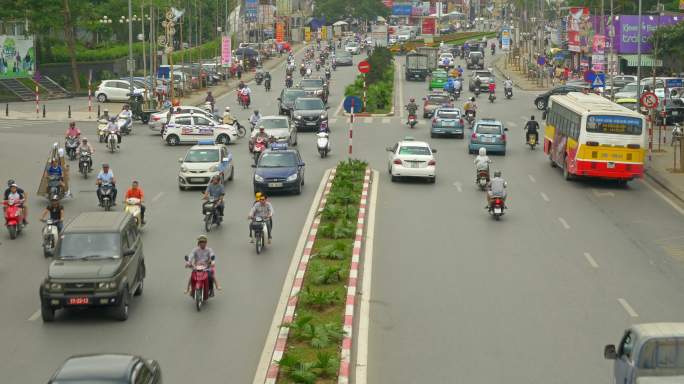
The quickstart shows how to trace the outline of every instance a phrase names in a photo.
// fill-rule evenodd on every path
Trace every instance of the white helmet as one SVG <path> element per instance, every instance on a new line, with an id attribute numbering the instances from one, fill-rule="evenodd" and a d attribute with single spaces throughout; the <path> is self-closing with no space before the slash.
<path id="1" fill-rule="evenodd" d="M 226 112 L 230 112 L 230 106 L 226 106 L 225 109 Z"/>
<path id="2" fill-rule="evenodd" d="M 482 156 L 486 156 L 486 148 L 484 147 L 480 147 L 479 150 L 479 155 Z"/>

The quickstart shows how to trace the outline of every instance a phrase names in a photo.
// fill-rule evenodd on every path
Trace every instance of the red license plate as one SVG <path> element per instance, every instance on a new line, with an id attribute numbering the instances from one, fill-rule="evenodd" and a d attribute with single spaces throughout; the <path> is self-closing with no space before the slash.
<path id="1" fill-rule="evenodd" d="M 73 297 L 68 299 L 68 304 L 71 305 L 88 305 L 89 303 L 89 299 L 86 297 Z"/>

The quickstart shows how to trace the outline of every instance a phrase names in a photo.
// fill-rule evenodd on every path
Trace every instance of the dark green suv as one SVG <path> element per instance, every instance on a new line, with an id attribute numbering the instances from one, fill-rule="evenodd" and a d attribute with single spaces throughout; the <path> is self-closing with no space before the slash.
<path id="1" fill-rule="evenodd" d="M 49 322 L 54 320 L 56 310 L 64 308 L 89 307 L 113 307 L 115 318 L 124 322 L 128 317 L 131 294 L 140 295 L 143 291 L 143 283 L 146 272 L 143 251 L 142 239 L 133 216 L 125 212 L 87 212 L 79 215 L 66 226 L 53 262 L 49 266 L 48 275 L 41 285 L 40 290 L 41 310 L 43 321 Z"/>

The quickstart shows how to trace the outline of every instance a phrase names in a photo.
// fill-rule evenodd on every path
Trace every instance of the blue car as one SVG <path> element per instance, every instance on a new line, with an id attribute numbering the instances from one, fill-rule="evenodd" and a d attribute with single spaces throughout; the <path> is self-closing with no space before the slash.
<path id="1" fill-rule="evenodd" d="M 304 177 L 305 165 L 299 153 L 296 149 L 289 149 L 281 143 L 276 144 L 278 145 L 262 153 L 256 165 L 252 165 L 255 169 L 253 179 L 254 192 L 269 192 L 278 191 L 293 192 L 300 195 L 304 181 Z"/>
<path id="2" fill-rule="evenodd" d="M 441 107 L 436 110 L 432 120 L 431 133 L 431 137 L 434 138 L 438 136 L 455 136 L 460 138 L 464 138 L 464 121 L 460 109 L 447 107 Z"/>
<path id="3" fill-rule="evenodd" d="M 470 154 L 477 153 L 481 147 L 486 148 L 488 154 L 491 153 L 499 153 L 505 156 L 506 150 L 506 132 L 508 129 L 504 127 L 502 122 L 494 119 L 480 119 L 475 123 L 468 147 L 468 151 Z"/>

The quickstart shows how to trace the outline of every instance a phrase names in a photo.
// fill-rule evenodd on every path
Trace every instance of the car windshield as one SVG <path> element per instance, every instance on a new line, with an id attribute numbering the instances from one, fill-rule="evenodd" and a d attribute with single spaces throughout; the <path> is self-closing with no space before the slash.
<path id="1" fill-rule="evenodd" d="M 501 134 L 501 126 L 499 125 L 477 124 L 476 133 L 481 134 Z"/>
<path id="2" fill-rule="evenodd" d="M 266 129 L 282 129 L 287 128 L 287 119 L 285 118 L 272 118 L 268 119 L 262 119 L 260 123 L 260 127 L 262 126 Z"/>
<path id="3" fill-rule="evenodd" d="M 482 53 L 480 52 L 472 52 L 468 55 L 471 57 L 481 57 L 482 55 Z"/>
<path id="4" fill-rule="evenodd" d="M 428 97 L 428 103 L 433 104 L 440 104 L 449 103 L 450 101 L 449 97 L 440 95 L 438 96 L 434 96 L 434 95 Z"/>
<path id="5" fill-rule="evenodd" d="M 297 99 L 295 102 L 295 109 L 302 110 L 320 110 L 324 109 L 323 101 L 319 99 Z"/>
<path id="6" fill-rule="evenodd" d="M 190 150 L 185 157 L 184 162 L 189 163 L 194 163 L 219 162 L 219 151 L 215 149 L 199 149 L 195 150 Z"/>
<path id="7" fill-rule="evenodd" d="M 399 155 L 431 155 L 429 148 L 424 146 L 402 146 L 399 151 Z"/>
<path id="8" fill-rule="evenodd" d="M 313 88 L 318 87 L 323 87 L 323 80 L 321 79 L 304 79 L 300 81 L 300 86 L 303 87 Z"/>
<path id="9" fill-rule="evenodd" d="M 461 113 L 457 110 L 441 110 L 439 111 L 438 112 L 437 117 L 443 119 L 458 119 Z"/>
<path id="10" fill-rule="evenodd" d="M 289 102 L 294 102 L 298 97 L 302 97 L 306 96 L 306 93 L 302 90 L 292 90 L 290 91 L 286 91 L 283 96 L 283 100 Z"/>
<path id="11" fill-rule="evenodd" d="M 491 77 L 491 73 L 487 71 L 477 71 L 476 74 L 477 77 Z"/>
<path id="12" fill-rule="evenodd" d="M 258 167 L 270 168 L 281 167 L 293 167 L 297 166 L 297 158 L 294 152 L 285 152 L 269 151 L 264 153 L 263 153 L 259 160 Z"/>
<path id="13" fill-rule="evenodd" d="M 351 54 L 345 51 L 340 51 L 336 54 L 337 58 L 337 59 L 344 58 L 351 58 Z"/>
<path id="14" fill-rule="evenodd" d="M 621 92 L 625 92 L 636 93 L 637 89 L 637 85 L 635 84 L 628 84 L 619 91 Z M 643 85 L 641 88 L 643 89 Z"/>
<path id="15" fill-rule="evenodd" d="M 66 233 L 63 237 L 60 243 L 59 259 L 78 259 L 101 258 L 119 258 L 121 254 L 120 245 L 120 237 L 118 233 Z"/>

